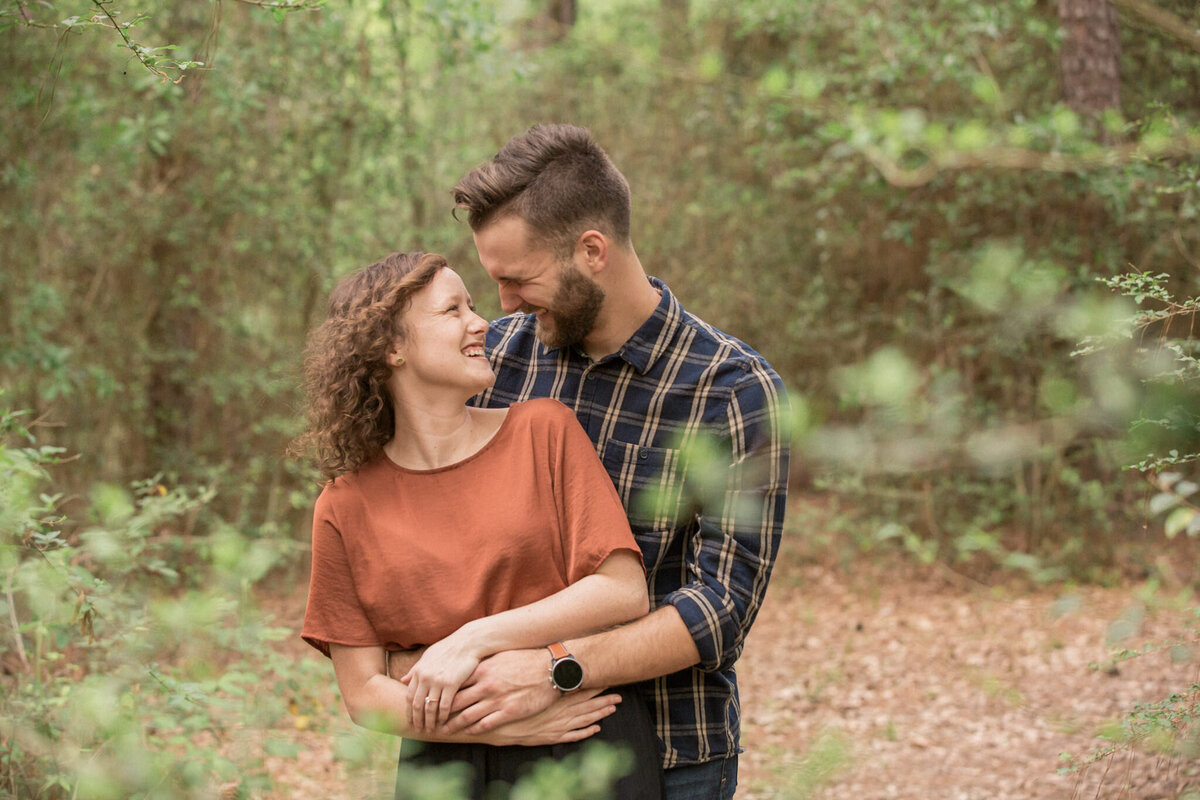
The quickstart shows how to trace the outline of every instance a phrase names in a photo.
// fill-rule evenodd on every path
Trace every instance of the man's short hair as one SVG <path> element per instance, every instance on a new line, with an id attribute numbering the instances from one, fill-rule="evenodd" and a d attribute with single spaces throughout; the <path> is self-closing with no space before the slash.
<path id="1" fill-rule="evenodd" d="M 569 257 L 578 235 L 592 227 L 626 246 L 630 241 L 631 198 L 629 184 L 586 128 L 563 124 L 533 125 L 525 134 L 513 138 L 488 162 L 465 175 L 454 188 L 456 206 L 467 210 L 469 226 L 476 232 L 492 221 L 511 214 L 520 217 L 528 224 L 537 242 L 551 248 L 560 257 Z"/>

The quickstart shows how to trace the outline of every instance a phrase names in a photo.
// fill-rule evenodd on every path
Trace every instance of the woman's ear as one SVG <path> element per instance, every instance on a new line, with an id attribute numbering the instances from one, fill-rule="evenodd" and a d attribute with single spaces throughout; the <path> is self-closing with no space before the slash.
<path id="1" fill-rule="evenodd" d="M 400 367 L 404 362 L 404 360 L 399 342 L 397 342 L 389 351 L 387 357 L 387 362 L 390 367 Z"/>

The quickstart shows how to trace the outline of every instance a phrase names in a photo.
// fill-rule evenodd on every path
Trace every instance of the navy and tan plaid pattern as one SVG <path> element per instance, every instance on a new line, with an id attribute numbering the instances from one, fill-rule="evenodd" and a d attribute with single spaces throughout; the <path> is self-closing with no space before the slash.
<path id="1" fill-rule="evenodd" d="M 645 687 L 665 749 L 665 767 L 704 762 L 739 752 L 740 713 L 734 664 L 762 601 L 779 544 L 784 518 L 789 455 L 784 420 L 788 406 L 782 382 L 767 362 L 750 347 L 686 312 L 662 282 L 651 278 L 663 297 L 656 310 L 619 352 L 594 362 L 575 348 L 550 349 L 535 340 L 535 316 L 516 314 L 492 322 L 486 339 L 489 358 L 498 375 L 494 386 L 474 400 L 481 405 L 501 407 L 533 397 L 552 397 L 572 407 L 593 442 L 623 502 L 644 556 L 653 607 L 674 604 L 693 636 L 702 660 L 697 667 L 647 682 Z"/>

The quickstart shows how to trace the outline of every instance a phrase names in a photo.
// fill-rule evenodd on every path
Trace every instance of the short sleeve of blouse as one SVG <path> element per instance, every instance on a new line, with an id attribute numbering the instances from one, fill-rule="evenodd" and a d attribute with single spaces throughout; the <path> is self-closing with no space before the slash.
<path id="1" fill-rule="evenodd" d="M 640 557 L 641 553 L 632 532 L 619 497 L 590 440 L 570 409 L 553 400 L 529 401 L 551 406 L 550 415 L 554 438 L 558 439 L 555 495 L 559 506 L 560 526 L 568 584 L 593 573 L 612 554 L 621 550 L 631 551 Z"/>
<path id="2" fill-rule="evenodd" d="M 328 656 L 330 643 L 352 646 L 373 646 L 381 643 L 359 600 L 342 536 L 336 522 L 334 485 L 329 485 L 319 496 L 315 507 L 312 537 L 312 562 L 308 600 L 301 635 L 304 640 Z"/>

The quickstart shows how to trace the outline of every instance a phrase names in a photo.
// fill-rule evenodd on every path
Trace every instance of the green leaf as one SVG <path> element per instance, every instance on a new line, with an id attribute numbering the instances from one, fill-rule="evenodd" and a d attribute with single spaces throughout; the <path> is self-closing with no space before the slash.
<path id="1" fill-rule="evenodd" d="M 1191 508 L 1177 508 L 1167 517 L 1164 528 L 1167 537 L 1172 538 L 1189 527 L 1197 515 L 1196 510 Z"/>
<path id="2" fill-rule="evenodd" d="M 1172 493 L 1162 492 L 1151 498 L 1148 504 L 1148 511 L 1151 516 L 1156 516 L 1178 505 L 1180 501 L 1178 496 Z"/>
<path id="3" fill-rule="evenodd" d="M 961 150 L 970 151 L 980 149 L 988 144 L 989 136 L 989 131 L 986 125 L 978 120 L 971 120 L 953 130 L 951 139 L 955 147 Z"/>
<path id="4" fill-rule="evenodd" d="M 269 755 L 278 757 L 294 759 L 298 757 L 301 748 L 295 743 L 280 739 L 268 739 L 264 744 L 264 748 Z"/>
<path id="5" fill-rule="evenodd" d="M 699 73 L 702 78 L 706 80 L 712 80 L 721 75 L 724 69 L 724 62 L 720 53 L 716 51 L 710 50 L 703 55 L 698 66 Z"/>
<path id="6" fill-rule="evenodd" d="M 761 81 L 762 91 L 768 96 L 777 97 L 785 94 L 788 89 L 790 83 L 788 74 L 786 70 L 778 66 L 774 66 L 765 73 Z"/>

